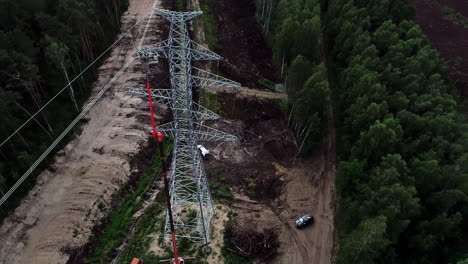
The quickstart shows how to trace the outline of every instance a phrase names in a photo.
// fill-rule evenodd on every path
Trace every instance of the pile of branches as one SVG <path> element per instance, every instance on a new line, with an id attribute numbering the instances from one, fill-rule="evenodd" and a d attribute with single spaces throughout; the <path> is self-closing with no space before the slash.
<path id="1" fill-rule="evenodd" d="M 235 223 L 229 224 L 226 228 L 227 248 L 229 251 L 249 259 L 256 259 L 267 260 L 272 259 L 277 255 L 279 246 L 278 237 L 273 229 L 265 229 L 261 232 L 259 232 L 246 222 L 242 223 L 243 224 Z"/>

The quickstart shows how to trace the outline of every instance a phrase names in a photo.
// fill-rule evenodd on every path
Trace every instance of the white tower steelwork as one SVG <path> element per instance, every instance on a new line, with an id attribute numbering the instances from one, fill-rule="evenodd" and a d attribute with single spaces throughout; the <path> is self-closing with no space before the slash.
<path id="1" fill-rule="evenodd" d="M 172 109 L 174 121 L 160 126 L 156 129 L 174 138 L 174 144 L 170 175 L 170 193 L 176 236 L 180 238 L 187 238 L 200 245 L 208 245 L 210 236 L 210 222 L 214 212 L 211 196 L 203 163 L 197 148 L 198 141 L 236 141 L 237 137 L 203 125 L 197 121 L 219 119 L 218 115 L 196 103 L 192 101 L 192 87 L 214 86 L 238 88 L 241 84 L 193 67 L 191 61 L 221 60 L 223 58 L 190 39 L 187 28 L 187 21 L 202 14 L 202 12 L 176 12 L 154 8 L 155 12 L 171 22 L 169 39 L 156 44 L 139 50 L 134 56 L 139 57 L 144 64 L 153 61 L 158 62 L 158 58 L 167 58 L 169 62 L 171 85 L 171 89 L 155 89 L 151 91 L 156 102 L 165 104 Z M 144 89 L 130 89 L 131 94 L 144 97 L 148 95 Z M 165 235 L 170 234 L 168 218 L 166 213 Z"/>

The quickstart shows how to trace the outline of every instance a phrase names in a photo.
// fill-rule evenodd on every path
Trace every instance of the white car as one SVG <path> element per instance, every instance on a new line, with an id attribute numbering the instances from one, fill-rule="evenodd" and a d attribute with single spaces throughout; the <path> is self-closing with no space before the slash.
<path id="1" fill-rule="evenodd" d="M 308 214 L 303 216 L 297 220 L 296 221 L 296 228 L 301 229 L 305 227 L 314 223 L 314 217 L 312 215 Z"/>
<path id="2" fill-rule="evenodd" d="M 200 145 L 197 145 L 197 147 L 200 153 L 204 159 L 207 159 L 209 155 L 209 150 L 207 150 L 204 146 Z"/>

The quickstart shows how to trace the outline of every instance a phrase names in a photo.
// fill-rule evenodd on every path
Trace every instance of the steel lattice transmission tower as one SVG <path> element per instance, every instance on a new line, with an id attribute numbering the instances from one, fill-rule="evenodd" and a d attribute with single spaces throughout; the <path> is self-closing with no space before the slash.
<path id="1" fill-rule="evenodd" d="M 174 143 L 170 175 L 170 195 L 177 238 L 187 238 L 198 244 L 208 244 L 210 236 L 210 222 L 214 214 L 214 210 L 208 183 L 202 159 L 197 147 L 198 141 L 236 141 L 237 137 L 200 124 L 200 120 L 214 120 L 220 117 L 208 109 L 192 101 L 192 87 L 213 86 L 239 88 L 240 84 L 191 66 L 193 61 L 221 60 L 223 58 L 190 39 L 187 27 L 187 21 L 202 14 L 202 12 L 176 12 L 154 8 L 155 12 L 171 22 L 169 39 L 139 50 L 134 56 L 140 57 L 144 63 L 156 61 L 160 58 L 166 58 L 169 62 L 171 85 L 171 89 L 151 89 L 152 97 L 156 102 L 165 104 L 173 110 L 173 122 L 161 125 L 156 129 L 174 138 Z M 146 90 L 140 89 L 131 89 L 131 93 L 138 96 L 147 96 Z M 168 218 L 166 215 L 165 235 L 169 234 L 169 227 Z"/>

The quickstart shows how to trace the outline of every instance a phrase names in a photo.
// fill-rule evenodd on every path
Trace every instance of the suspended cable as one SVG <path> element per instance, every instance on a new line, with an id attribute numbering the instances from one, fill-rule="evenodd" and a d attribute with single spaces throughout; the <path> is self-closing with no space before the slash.
<path id="1" fill-rule="evenodd" d="M 143 20 L 151 11 L 150 11 L 142 18 L 122 35 L 109 47 L 99 56 L 80 73 L 70 82 L 64 87 L 53 97 L 45 104 L 35 113 L 17 129 L 0 144 L 0 148 L 2 146 L 27 124 L 46 107 L 54 100 L 73 83 L 101 58 L 103 56 L 112 48 L 125 37 L 125 35 L 129 33 L 133 28 L 143 21 Z M 145 34 L 143 37 L 144 38 Z"/>
<path id="2" fill-rule="evenodd" d="M 0 207 L 13 193 L 37 167 L 45 158 L 59 143 L 69 132 L 89 111 L 104 94 L 120 76 L 130 65 L 135 59 L 131 56 L 130 59 L 116 74 L 99 92 L 92 100 L 61 134 L 57 138 L 43 153 L 35 162 L 8 191 L 3 196 L 0 200 Z M 111 48 L 117 44 L 120 40 L 146 17 L 150 13 L 148 13 L 128 30 L 115 42 L 84 70 L 77 76 L 55 96 L 49 101 L 45 105 L 20 127 L 0 145 L 0 147 L 5 143 L 16 133 L 38 114 L 38 113 L 67 88 L 88 69 L 101 57 Z M 144 39 L 146 36 L 146 29 L 141 39 Z M 151 17 L 147 23 L 149 24 L 151 20 Z"/>
<path id="3" fill-rule="evenodd" d="M 0 200 L 0 207 L 11 195 L 24 181 L 33 171 L 44 159 L 58 144 L 68 133 L 81 119 L 85 115 L 86 115 L 91 108 L 102 96 L 111 86 L 115 81 L 128 67 L 134 60 L 132 57 L 121 69 L 104 87 L 93 99 L 74 120 L 70 124 L 38 159 L 36 161 L 23 175 L 15 184 Z"/>

